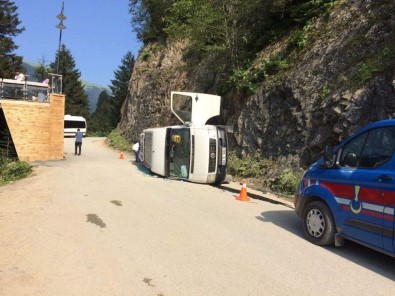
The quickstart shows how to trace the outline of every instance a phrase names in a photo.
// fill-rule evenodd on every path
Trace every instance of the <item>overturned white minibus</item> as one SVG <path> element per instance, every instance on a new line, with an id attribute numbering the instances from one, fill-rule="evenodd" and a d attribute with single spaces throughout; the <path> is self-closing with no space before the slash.
<path id="1" fill-rule="evenodd" d="M 211 119 L 219 115 L 220 111 L 221 98 L 219 96 L 197 93 L 171 92 L 171 109 L 175 116 L 184 124 L 180 125 L 146 129 L 140 135 L 140 148 L 139 155 L 142 163 L 154 173 L 170 178 L 187 180 L 192 182 L 213 184 L 223 182 L 226 177 L 226 173 L 228 154 L 227 127 L 222 126 L 210 125 L 206 123 Z"/>

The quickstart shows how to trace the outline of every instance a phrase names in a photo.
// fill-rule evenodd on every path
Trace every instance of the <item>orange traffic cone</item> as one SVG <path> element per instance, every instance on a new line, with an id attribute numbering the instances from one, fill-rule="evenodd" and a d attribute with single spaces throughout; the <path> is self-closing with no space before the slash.
<path id="1" fill-rule="evenodd" d="M 120 153 L 119 159 L 124 159 L 124 155 L 122 151 Z"/>
<path id="2" fill-rule="evenodd" d="M 250 199 L 247 195 L 247 182 L 244 178 L 242 181 L 242 187 L 240 193 L 238 197 L 236 197 L 236 200 L 245 201 L 250 201 Z"/>

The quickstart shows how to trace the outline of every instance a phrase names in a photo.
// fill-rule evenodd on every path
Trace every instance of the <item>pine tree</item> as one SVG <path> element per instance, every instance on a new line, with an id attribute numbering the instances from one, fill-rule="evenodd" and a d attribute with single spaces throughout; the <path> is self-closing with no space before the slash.
<path id="1" fill-rule="evenodd" d="M 117 123 L 114 117 L 115 113 L 113 101 L 111 97 L 107 93 L 104 89 L 100 94 L 98 100 L 96 107 L 96 111 L 92 114 L 89 127 L 90 131 L 94 132 L 98 136 L 106 136 L 116 127 Z"/>
<path id="2" fill-rule="evenodd" d="M 129 51 L 125 55 L 121 61 L 121 64 L 118 69 L 114 73 L 115 78 L 111 82 L 110 88 L 113 94 L 113 98 L 109 96 L 106 91 L 102 91 L 99 96 L 96 110 L 92 115 L 90 123 L 90 130 L 101 136 L 105 136 L 115 128 L 120 120 L 121 114 L 121 108 L 128 94 L 129 89 L 128 88 L 130 78 L 134 67 L 135 61 L 133 54 Z"/>
<path id="3" fill-rule="evenodd" d="M 51 71 L 50 70 L 47 65 L 45 57 L 41 57 L 43 58 L 39 61 L 38 66 L 35 67 L 34 76 L 39 82 L 44 81 L 49 75 L 47 74 Z"/>
<path id="4" fill-rule="evenodd" d="M 0 0 L 0 78 L 14 78 L 16 71 L 23 71 L 22 62 L 22 57 L 14 55 L 13 52 L 15 50 L 19 47 L 13 42 L 12 37 L 14 37 L 21 33 L 25 29 L 22 27 L 18 27 L 21 23 L 18 17 L 17 8 L 14 2 L 7 0 Z"/>
<path id="5" fill-rule="evenodd" d="M 59 56 L 59 74 L 62 75 L 63 92 L 66 97 L 65 109 L 65 113 L 76 116 L 82 116 L 89 119 L 89 102 L 84 90 L 80 77 L 81 75 L 78 69 L 75 68 L 76 66 L 74 59 L 71 54 L 70 50 L 66 49 L 65 45 L 63 44 L 59 53 L 58 51 L 54 62 L 50 64 L 51 71 L 56 74 L 57 68 L 57 62 Z"/>
<path id="6" fill-rule="evenodd" d="M 121 65 L 119 66 L 118 70 L 114 71 L 115 79 L 110 81 L 113 83 L 109 86 L 113 94 L 113 98 L 115 117 L 115 122 L 118 123 L 121 117 L 121 109 L 122 105 L 128 94 L 128 87 L 130 78 L 134 68 L 135 60 L 133 55 L 129 50 L 126 54 L 121 61 Z"/>

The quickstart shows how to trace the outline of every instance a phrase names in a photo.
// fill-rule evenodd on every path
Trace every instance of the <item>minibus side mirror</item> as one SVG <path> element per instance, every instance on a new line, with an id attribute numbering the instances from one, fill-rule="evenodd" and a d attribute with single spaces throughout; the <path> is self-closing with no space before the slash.
<path id="1" fill-rule="evenodd" d="M 324 149 L 324 164 L 328 167 L 332 167 L 334 164 L 334 155 L 332 147 L 331 148 L 328 144 Z"/>

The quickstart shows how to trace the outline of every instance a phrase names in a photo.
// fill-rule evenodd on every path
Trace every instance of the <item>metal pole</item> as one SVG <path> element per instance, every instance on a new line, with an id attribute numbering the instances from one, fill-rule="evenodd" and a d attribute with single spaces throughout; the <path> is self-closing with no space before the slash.
<path id="1" fill-rule="evenodd" d="M 60 57 L 61 41 L 62 33 L 62 29 L 60 29 L 59 42 L 58 52 L 57 61 L 57 69 L 56 74 L 59 74 L 59 69 Z"/>
<path id="2" fill-rule="evenodd" d="M 63 24 L 63 20 L 67 19 L 65 18 L 67 17 L 63 14 L 64 8 L 64 1 L 62 1 L 62 8 L 60 14 L 56 16 L 60 21 L 60 23 L 55 27 L 58 28 L 60 30 L 59 39 L 58 53 L 57 60 L 57 67 L 56 74 L 59 74 L 60 56 L 61 45 L 62 31 L 63 29 L 67 29 L 66 28 Z"/>

